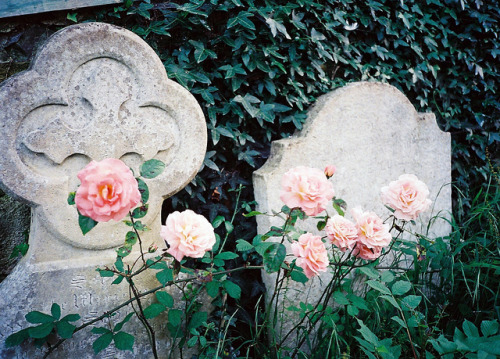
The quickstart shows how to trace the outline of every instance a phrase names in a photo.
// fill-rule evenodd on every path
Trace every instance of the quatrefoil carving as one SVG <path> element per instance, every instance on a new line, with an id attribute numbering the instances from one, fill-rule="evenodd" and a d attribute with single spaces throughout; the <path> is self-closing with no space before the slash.
<path id="1" fill-rule="evenodd" d="M 41 240 L 47 251 L 48 240 L 56 258 L 58 248 L 53 239 L 63 241 L 75 247 L 90 249 L 105 249 L 120 245 L 128 228 L 120 223 L 102 223 L 83 237 L 78 227 L 76 209 L 66 204 L 68 193 L 75 190 L 79 183 L 75 174 L 90 161 L 112 157 L 121 159 L 137 173 L 142 162 L 155 157 L 167 164 L 163 174 L 148 182 L 150 197 L 148 214 L 142 219 L 143 223 L 158 226 L 162 201 L 183 188 L 195 176 L 205 156 L 207 136 L 203 112 L 194 97 L 180 85 L 168 79 L 162 62 L 151 48 L 138 36 L 124 29 L 101 23 L 86 23 L 67 27 L 53 35 L 39 50 L 29 70 L 11 78 L 0 85 L 0 154 L 0 187 L 13 196 L 32 205 L 37 223 L 41 224 L 30 237 Z"/>

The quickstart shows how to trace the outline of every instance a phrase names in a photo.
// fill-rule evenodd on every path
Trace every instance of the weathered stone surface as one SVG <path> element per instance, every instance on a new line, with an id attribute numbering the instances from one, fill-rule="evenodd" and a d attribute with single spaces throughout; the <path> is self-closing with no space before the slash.
<path id="1" fill-rule="evenodd" d="M 405 96 L 397 89 L 387 84 L 362 82 L 348 85 L 321 97 L 310 110 L 303 130 L 290 138 L 273 142 L 270 157 L 264 166 L 254 173 L 255 198 L 258 203 L 258 211 L 265 212 L 280 209 L 283 205 L 279 198 L 281 177 L 288 169 L 301 165 L 323 169 L 328 163 L 337 166 L 337 171 L 331 180 L 338 198 L 345 199 L 349 209 L 359 205 L 365 210 L 374 211 L 384 219 L 390 214 L 380 201 L 380 189 L 404 173 L 414 174 L 428 185 L 431 198 L 434 202 L 433 211 L 421 216 L 414 230 L 424 233 L 429 219 L 438 213 L 447 217 L 451 211 L 451 156 L 450 135 L 439 130 L 433 113 L 418 114 Z M 298 300 L 313 302 L 317 299 L 322 287 L 317 278 L 304 285 L 289 285 L 290 301 L 297 304 Z M 283 225 L 277 218 L 260 215 L 257 219 L 259 233 L 265 233 L 273 225 Z M 446 221 L 439 218 L 431 228 L 431 236 L 442 236 L 449 233 L 450 227 Z M 264 280 L 269 291 L 274 287 L 274 277 L 264 274 Z M 314 221 L 307 221 L 302 228 L 312 232 L 317 232 Z M 292 320 L 284 324 L 283 332 L 291 328 Z M 327 211 L 331 215 L 335 213 L 331 206 Z M 321 278 L 327 282 L 327 274 Z M 285 299 L 283 307 L 288 306 Z"/>
<path id="2" fill-rule="evenodd" d="M 159 241 L 160 215 L 163 200 L 183 188 L 195 175 L 203 160 L 206 147 L 206 127 L 202 110 L 192 95 L 179 85 L 168 79 L 162 63 L 151 48 L 141 39 L 129 31 L 102 23 L 88 23 L 68 27 L 56 33 L 40 48 L 30 69 L 7 80 L 0 88 L 0 101 L 3 105 L 0 118 L 0 186 L 10 195 L 32 206 L 32 219 L 29 251 L 9 276 L 0 285 L 0 357 L 37 358 L 42 351 L 31 348 L 5 350 L 3 341 L 11 332 L 27 325 L 23 315 L 31 310 L 49 311 L 53 302 L 61 303 L 64 313 L 77 312 L 84 318 L 94 317 L 117 304 L 129 293 L 124 286 L 104 286 L 95 268 L 113 264 L 116 257 L 115 249 L 123 243 L 128 227 L 116 222 L 101 223 L 84 237 L 80 231 L 75 207 L 67 204 L 68 193 L 75 190 L 79 182 L 75 174 L 89 162 L 110 157 L 120 158 L 138 174 L 141 162 L 155 158 L 167 163 L 162 175 L 146 181 L 150 191 L 149 212 L 141 221 L 152 229 L 142 236 L 145 248 Z M 53 357 L 94 357 L 91 347 L 92 339 L 86 332 L 76 338 Z M 141 333 L 134 352 L 107 353 L 100 357 L 148 357 L 147 340 L 143 328 L 136 323 L 131 323 L 129 331 Z M 140 289 L 146 289 L 159 283 L 150 277 L 139 280 Z"/>

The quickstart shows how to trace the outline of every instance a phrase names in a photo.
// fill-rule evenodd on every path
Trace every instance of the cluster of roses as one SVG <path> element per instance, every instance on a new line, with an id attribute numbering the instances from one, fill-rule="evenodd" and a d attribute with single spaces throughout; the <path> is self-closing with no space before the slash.
<path id="1" fill-rule="evenodd" d="M 354 222 L 338 214 L 328 218 L 325 228 L 328 241 L 343 252 L 348 251 L 356 257 L 368 260 L 374 260 L 380 256 L 383 248 L 389 245 L 392 239 L 389 226 L 383 222 L 379 216 L 372 212 L 364 212 L 360 207 L 356 207 L 351 212 Z M 287 171 L 282 179 L 282 188 L 280 197 L 284 204 L 291 208 L 300 208 L 307 216 L 315 216 L 324 211 L 335 195 L 333 185 L 328 180 L 335 172 L 335 166 L 327 166 L 323 172 L 315 168 L 300 166 Z M 394 210 L 394 217 L 403 220 L 413 220 L 430 206 L 429 193 L 427 186 L 413 175 L 404 173 L 397 181 L 390 182 L 389 186 L 383 187 L 381 193 L 383 202 Z M 292 243 L 291 247 L 294 255 L 297 259 L 296 264 L 304 270 L 305 275 L 309 278 L 327 270 L 329 263 L 328 253 L 321 236 L 305 233 L 299 237 L 297 242 Z"/>
<path id="2" fill-rule="evenodd" d="M 132 172 L 121 160 L 110 158 L 98 162 L 92 161 L 83 169 L 77 175 L 81 182 L 75 196 L 75 203 L 80 214 L 89 217 L 98 222 L 107 222 L 111 220 L 120 221 L 128 214 L 130 210 L 137 206 L 141 199 L 137 181 Z M 169 246 L 167 252 L 179 261 L 185 256 L 193 258 L 200 258 L 213 247 L 216 241 L 214 230 L 212 226 L 206 218 L 190 210 L 180 212 L 174 212 L 167 217 L 166 225 L 162 227 L 160 235 Z"/>
<path id="3" fill-rule="evenodd" d="M 106 159 L 99 162 L 93 161 L 78 173 L 81 184 L 76 193 L 75 202 L 80 213 L 98 222 L 121 221 L 141 200 L 138 183 L 130 169 L 119 159 Z M 325 227 L 327 236 L 330 242 L 342 251 L 351 251 L 352 255 L 363 259 L 372 260 L 379 257 L 383 248 L 389 245 L 392 239 L 388 227 L 374 212 L 364 212 L 358 207 L 351 211 L 353 222 L 337 214 L 329 218 Z M 283 176 L 280 198 L 289 208 L 300 208 L 307 216 L 315 216 L 324 211 L 329 203 L 334 197 L 333 185 L 328 180 L 335 172 L 335 166 L 327 166 L 324 172 L 318 169 L 301 166 L 292 169 Z M 206 218 L 189 210 L 170 214 L 161 230 L 161 236 L 169 246 L 167 252 L 180 262 L 184 256 L 201 259 L 207 251 L 211 250 L 216 241 L 213 227 Z M 394 209 L 394 217 L 404 220 L 412 220 L 429 207 L 428 190 L 425 184 L 412 175 L 406 174 L 382 189 L 383 202 Z M 310 278 L 326 270 L 329 263 L 328 253 L 322 238 L 311 233 L 307 233 L 300 236 L 297 242 L 292 243 L 292 252 L 297 258 L 296 264 L 304 269 L 306 276 Z"/>

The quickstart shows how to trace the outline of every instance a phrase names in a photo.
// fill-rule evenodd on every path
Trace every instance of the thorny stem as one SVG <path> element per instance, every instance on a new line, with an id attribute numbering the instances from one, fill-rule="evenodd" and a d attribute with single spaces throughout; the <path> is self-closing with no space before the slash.
<path id="1" fill-rule="evenodd" d="M 150 335 L 151 347 L 152 347 L 153 355 L 155 359 L 158 359 L 158 356 L 156 347 L 156 343 L 155 334 L 154 330 L 146 318 L 143 309 L 141 301 L 139 297 L 139 293 L 136 288 L 134 283 L 130 280 L 130 287 L 132 290 L 139 309 L 140 315 L 138 317 L 144 325 Z"/>
<path id="2" fill-rule="evenodd" d="M 231 225 L 233 225 L 236 215 L 238 212 L 238 207 L 241 195 L 241 192 L 243 188 L 243 187 L 240 183 L 240 185 L 237 191 L 238 192 L 235 205 L 235 209 L 232 215 L 231 222 L 230 220 Z M 230 234 L 227 230 L 226 233 L 226 234 L 221 246 L 220 245 L 218 253 L 221 253 L 223 250 L 225 244 Z"/>
<path id="3" fill-rule="evenodd" d="M 137 293 L 137 296 L 126 301 L 122 303 L 108 311 L 105 312 L 100 316 L 94 319 L 88 321 L 79 326 L 74 330 L 73 335 L 83 329 L 108 317 L 115 312 L 137 300 L 137 298 L 141 298 L 153 293 L 163 288 L 179 283 L 193 281 L 198 279 L 198 277 L 194 276 L 188 278 L 180 279 L 167 282 L 165 285 L 161 285 L 141 293 Z M 223 275 L 248 269 L 263 269 L 263 266 L 244 266 L 236 268 L 214 273 L 214 275 Z M 60 340 L 50 347 L 43 357 L 45 359 L 56 349 L 68 339 L 61 338 Z"/>
<path id="4" fill-rule="evenodd" d="M 131 212 L 129 212 L 129 215 L 132 223 L 132 227 L 137 236 L 139 244 L 141 257 L 144 265 L 146 265 L 146 262 L 144 257 L 144 253 L 142 247 L 142 242 L 139 234 L 136 228 L 135 227 L 135 222 Z"/>

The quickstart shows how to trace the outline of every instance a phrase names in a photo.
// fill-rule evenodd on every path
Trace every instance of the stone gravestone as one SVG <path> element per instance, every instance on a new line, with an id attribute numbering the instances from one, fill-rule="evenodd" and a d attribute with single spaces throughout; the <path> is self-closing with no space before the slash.
<path id="1" fill-rule="evenodd" d="M 253 181 L 258 211 L 271 213 L 271 210 L 280 210 L 283 204 L 279 198 L 283 174 L 292 168 L 300 165 L 324 169 L 326 165 L 333 164 L 338 169 L 332 178 L 336 197 L 344 199 L 350 209 L 360 205 L 364 211 L 374 211 L 382 218 L 387 218 L 390 213 L 383 205 L 380 199 L 380 189 L 405 173 L 414 174 L 428 185 L 433 203 L 433 211 L 421 216 L 414 230 L 425 233 L 425 226 L 431 217 L 437 215 L 448 217 L 451 212 L 451 156 L 450 135 L 440 130 L 432 113 L 418 113 L 406 97 L 397 89 L 387 84 L 366 82 L 351 84 L 320 97 L 310 110 L 303 131 L 289 138 L 272 142 L 270 157 L 263 167 L 254 173 Z M 280 304 L 282 309 L 301 301 L 314 304 L 322 290 L 322 283 L 317 277 L 303 285 L 292 282 Z M 258 233 L 264 234 L 272 226 L 283 226 L 282 220 L 269 216 L 257 216 Z M 442 219 L 436 219 L 429 236 L 444 236 L 450 233 L 450 225 Z M 275 276 L 262 273 L 268 292 L 274 289 Z M 295 320 L 293 316 L 279 327 L 277 335 L 288 332 Z M 316 227 L 317 220 L 299 224 L 300 228 L 318 234 Z M 321 273 L 322 282 L 328 283 L 328 273 Z M 337 213 L 330 206 L 326 211 L 331 215 Z"/>
<path id="2" fill-rule="evenodd" d="M 118 222 L 100 223 L 84 237 L 78 226 L 76 208 L 67 204 L 68 193 L 76 190 L 79 182 L 75 174 L 89 162 L 112 157 L 121 159 L 137 173 L 143 161 L 155 158 L 166 163 L 166 169 L 160 176 L 146 181 L 150 190 L 149 211 L 141 221 L 152 229 L 142 235 L 145 249 L 152 243 L 164 247 L 159 235 L 162 201 L 181 189 L 194 177 L 202 163 L 206 149 L 206 126 L 202 110 L 193 96 L 179 85 L 168 79 L 163 65 L 153 50 L 140 38 L 127 30 L 101 23 L 88 23 L 68 27 L 53 35 L 39 51 L 30 69 L 6 81 L 0 88 L 0 154 L 0 185 L 8 194 L 32 206 L 32 219 L 28 253 L 0 286 L 0 358 L 39 358 L 43 353 L 32 344 L 10 349 L 3 348 L 5 337 L 29 325 L 23 316 L 32 309 L 48 313 L 53 302 L 61 304 L 62 314 L 77 313 L 85 320 L 95 318 L 130 297 L 125 285 L 110 285 L 110 278 L 100 278 L 96 267 L 112 266 L 116 258 L 116 248 L 123 244 L 128 227 Z M 136 336 L 135 353 L 118 351 L 112 346 L 100 354 L 100 358 L 151 358 L 145 330 L 134 317 L 123 329 Z M 91 345 L 96 336 L 83 329 L 50 356 L 56 358 L 95 358 Z M 139 278 L 139 290 L 147 290 L 159 284 L 149 272 L 147 277 Z M 154 322 L 161 342 L 166 319 Z M 117 322 L 132 310 L 128 306 L 112 319 Z M 158 354 L 165 358 L 169 352 L 164 343 Z M 136 258 L 138 253 L 132 253 L 129 258 Z"/>

